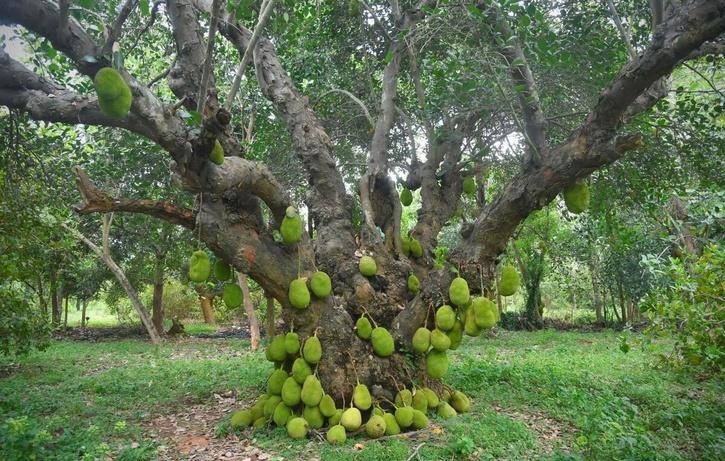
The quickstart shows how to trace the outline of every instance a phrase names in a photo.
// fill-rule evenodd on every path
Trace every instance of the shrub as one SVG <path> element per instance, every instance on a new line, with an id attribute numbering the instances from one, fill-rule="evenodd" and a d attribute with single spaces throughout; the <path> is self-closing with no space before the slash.
<path id="1" fill-rule="evenodd" d="M 40 311 L 33 303 L 30 294 L 15 282 L 2 282 L 0 286 L 0 354 L 24 354 L 35 348 L 43 350 L 48 345 L 49 331 L 49 324 Z"/>

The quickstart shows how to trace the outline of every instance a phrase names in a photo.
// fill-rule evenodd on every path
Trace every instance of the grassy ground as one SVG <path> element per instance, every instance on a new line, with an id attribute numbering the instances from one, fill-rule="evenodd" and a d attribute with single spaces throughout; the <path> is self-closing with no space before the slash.
<path id="1" fill-rule="evenodd" d="M 434 429 L 409 440 L 399 438 L 373 442 L 357 438 L 338 448 L 312 440 L 296 442 L 286 438 L 282 429 L 240 434 L 241 444 L 227 438 L 227 444 L 251 445 L 278 459 L 364 460 L 406 460 L 418 446 L 419 459 L 662 460 L 725 459 L 725 383 L 718 379 L 703 382 L 648 366 L 652 352 L 636 348 L 626 355 L 619 351 L 616 333 L 531 332 L 500 332 L 495 339 L 469 339 L 454 355 L 447 382 L 472 397 L 472 412 L 445 422 L 434 419 Z M 173 440 L 152 439 L 153 428 L 161 422 L 209 413 L 210 434 L 222 432 L 229 409 L 219 407 L 227 394 L 230 409 L 258 395 L 271 366 L 260 353 L 247 352 L 247 341 L 195 339 L 165 344 L 157 348 L 138 340 L 103 343 L 54 342 L 48 350 L 15 361 L 0 358 L 0 447 L 0 460 L 30 459 L 29 452 L 44 460 L 107 459 L 126 460 L 157 459 L 159 453 L 178 453 Z"/>

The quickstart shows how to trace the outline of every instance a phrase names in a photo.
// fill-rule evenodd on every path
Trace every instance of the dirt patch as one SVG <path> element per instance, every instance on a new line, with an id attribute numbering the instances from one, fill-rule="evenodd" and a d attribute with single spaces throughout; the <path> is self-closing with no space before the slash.
<path id="1" fill-rule="evenodd" d="M 134 325 L 130 326 L 100 327 L 89 328 L 71 327 L 60 330 L 53 334 L 53 339 L 63 340 L 98 342 L 107 341 L 116 341 L 126 339 L 148 339 L 148 335 L 145 329 L 140 325 Z"/>
<path id="2" fill-rule="evenodd" d="M 513 419 L 521 421 L 533 432 L 536 434 L 536 439 L 540 449 L 538 452 L 548 455 L 552 454 L 556 449 L 566 452 L 570 452 L 572 447 L 572 443 L 574 439 L 573 435 L 576 431 L 573 427 L 566 423 L 553 418 L 546 414 L 541 412 L 526 412 L 503 408 L 495 404 L 493 408 L 497 413 L 506 415 Z"/>
<path id="3" fill-rule="evenodd" d="M 242 435 L 233 434 L 217 436 L 215 430 L 218 423 L 240 405 L 234 392 L 230 391 L 223 394 L 214 394 L 215 402 L 189 406 L 182 412 L 157 416 L 143 425 L 147 430 L 147 436 L 159 444 L 158 461 L 192 460 L 197 461 L 263 461 L 271 459 L 271 455 L 253 446 L 251 440 Z"/>

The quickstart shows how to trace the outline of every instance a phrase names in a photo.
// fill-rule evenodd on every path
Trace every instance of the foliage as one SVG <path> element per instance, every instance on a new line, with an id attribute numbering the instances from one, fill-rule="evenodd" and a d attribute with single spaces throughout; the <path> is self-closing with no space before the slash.
<path id="1" fill-rule="evenodd" d="M 0 354 L 26 354 L 34 348 L 42 350 L 48 346 L 49 326 L 47 321 L 39 310 L 35 309 L 32 299 L 27 290 L 21 288 L 18 282 L 0 282 Z"/>
<path id="2" fill-rule="evenodd" d="M 702 256 L 698 258 L 691 257 L 684 260 L 677 258 L 669 258 L 665 263 L 659 263 L 654 257 L 643 258 L 643 263 L 662 280 L 662 286 L 648 296 L 644 305 L 652 322 L 647 331 L 650 337 L 669 337 L 673 339 L 674 353 L 661 356 L 672 365 L 718 373 L 725 364 L 725 248 L 716 244 L 705 246 Z"/>

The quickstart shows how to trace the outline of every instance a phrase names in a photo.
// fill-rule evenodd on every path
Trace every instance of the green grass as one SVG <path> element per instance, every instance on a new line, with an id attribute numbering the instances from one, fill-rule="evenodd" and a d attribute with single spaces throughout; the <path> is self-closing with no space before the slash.
<path id="1" fill-rule="evenodd" d="M 372 441 L 356 438 L 337 448 L 313 440 L 294 442 L 281 429 L 245 434 L 255 446 L 284 459 L 360 460 L 405 460 L 421 442 L 420 459 L 663 460 L 723 459 L 725 455 L 725 410 L 722 378 L 699 383 L 686 376 L 650 367 L 652 352 L 635 347 L 626 355 L 620 352 L 616 333 L 533 332 L 500 332 L 497 337 L 468 339 L 454 355 L 447 382 L 472 397 L 472 412 L 444 422 L 433 418 L 439 429 L 414 440 L 394 439 Z M 0 443 L 14 449 L 0 450 L 0 461 L 10 460 L 22 442 L 41 459 L 96 459 L 112 455 L 121 460 L 155 459 L 156 447 L 141 426 L 158 415 L 180 412 L 192 404 L 216 405 L 214 395 L 235 389 L 244 402 L 260 393 L 271 367 L 261 353 L 249 353 L 246 340 L 189 340 L 155 347 L 140 341 L 92 343 L 54 342 L 49 349 L 17 360 L 0 359 L 0 372 L 10 375 L 0 379 Z M 362 450 L 353 446 L 362 441 Z"/>
<path id="2" fill-rule="evenodd" d="M 88 326 L 91 327 L 109 327 L 119 325 L 118 317 L 109 312 L 105 302 L 98 300 L 89 301 L 86 312 L 86 316 L 89 317 Z M 78 327 L 81 323 L 81 316 L 82 312 L 80 310 L 76 310 L 75 303 L 71 302 L 69 305 L 68 314 L 68 327 Z"/>

